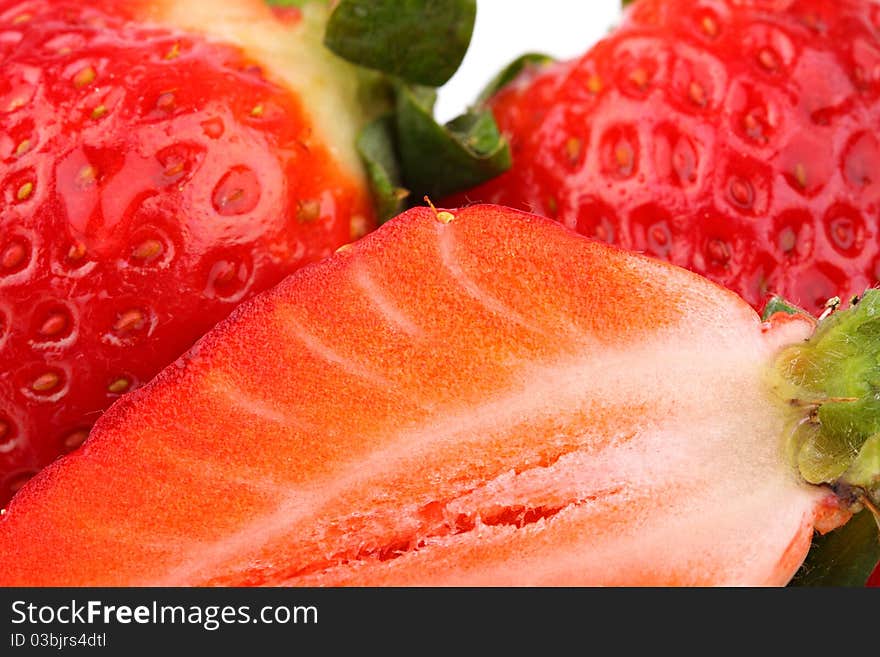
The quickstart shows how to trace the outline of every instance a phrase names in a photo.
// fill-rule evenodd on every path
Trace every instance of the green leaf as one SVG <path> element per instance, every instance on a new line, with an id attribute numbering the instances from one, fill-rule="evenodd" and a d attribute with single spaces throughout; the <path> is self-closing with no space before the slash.
<path id="1" fill-rule="evenodd" d="M 338 55 L 361 66 L 376 69 L 416 84 L 439 86 L 445 83 L 457 70 L 468 48 L 476 18 L 476 0 L 341 0 L 330 17 L 325 38 L 325 45 Z"/>
<path id="2" fill-rule="evenodd" d="M 865 585 L 880 557 L 880 534 L 877 523 L 869 511 L 865 510 L 856 515 L 844 526 L 823 536 L 817 536 L 803 565 L 791 582 L 789 586 L 860 587 Z"/>
<path id="3" fill-rule="evenodd" d="M 404 208 L 404 201 L 410 193 L 401 186 L 401 175 L 397 159 L 396 144 L 396 123 L 393 115 L 386 115 L 365 126 L 360 133 L 357 140 L 357 148 L 366 168 L 380 222 L 384 222 L 400 213 Z"/>
<path id="4" fill-rule="evenodd" d="M 434 93 L 428 90 L 399 85 L 397 102 L 397 137 L 405 184 L 414 194 L 415 199 L 426 195 L 438 198 L 473 187 L 506 171 L 511 165 L 509 146 L 500 133 L 492 115 L 488 110 L 476 110 L 455 119 L 443 127 L 433 118 Z"/>
<path id="5" fill-rule="evenodd" d="M 490 98 L 496 93 L 515 79 L 522 72 L 529 67 L 544 66 L 555 61 L 552 57 L 538 53 L 528 53 L 519 57 L 509 64 L 496 75 L 483 90 L 478 97 L 477 104 L 482 104 Z"/>

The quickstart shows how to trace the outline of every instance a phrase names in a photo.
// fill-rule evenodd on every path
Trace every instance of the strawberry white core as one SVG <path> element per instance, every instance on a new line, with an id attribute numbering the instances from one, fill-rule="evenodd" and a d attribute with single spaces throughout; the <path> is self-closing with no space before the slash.
<path id="1" fill-rule="evenodd" d="M 358 97 L 359 78 L 354 67 L 336 56 L 323 46 L 323 27 L 329 10 L 319 2 L 306 3 L 301 10 L 302 20 L 289 24 L 277 19 L 263 0 L 225 0 L 221 2 L 205 2 L 201 0 L 157 0 L 149 9 L 152 19 L 186 30 L 204 33 L 207 37 L 238 45 L 252 58 L 263 65 L 270 78 L 297 93 L 316 127 L 316 136 L 352 174 L 362 175 L 362 165 L 355 149 L 357 131 L 364 121 L 364 112 Z"/>

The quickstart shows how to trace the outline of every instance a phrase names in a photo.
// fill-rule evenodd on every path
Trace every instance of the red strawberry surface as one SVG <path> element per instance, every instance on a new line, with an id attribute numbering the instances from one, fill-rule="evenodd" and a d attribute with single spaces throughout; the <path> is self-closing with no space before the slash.
<path id="1" fill-rule="evenodd" d="M 812 311 L 819 311 L 831 296 L 849 297 L 876 283 L 880 274 L 880 143 L 875 133 L 880 119 L 880 5 L 864 0 L 636 0 L 619 28 L 579 59 L 525 73 L 489 101 L 512 146 L 513 168 L 508 173 L 452 202 L 496 202 L 541 213 L 583 233 L 690 268 L 736 291 L 757 309 L 775 292 Z"/>
<path id="2" fill-rule="evenodd" d="M 843 437 L 849 459 L 858 442 L 846 427 L 878 423 L 874 411 L 843 422 L 859 404 L 837 397 L 845 386 L 871 385 L 877 350 L 864 347 L 877 322 L 880 295 L 866 295 L 863 304 L 819 324 L 804 316 L 775 316 L 765 323 L 735 294 L 683 269 L 596 243 L 543 218 L 489 205 L 458 211 L 412 210 L 326 260 L 300 270 L 272 290 L 245 304 L 145 387 L 122 399 L 100 419 L 86 445 L 51 465 L 21 490 L 0 520 L 0 585 L 513 584 L 784 584 L 800 566 L 816 527 L 826 531 L 846 520 L 855 497 L 835 495 L 819 473 L 827 466 L 843 474 L 833 488 L 876 497 L 872 438 L 864 439 L 866 458 L 839 460 Z"/>
<path id="3" fill-rule="evenodd" d="M 353 149 L 357 117 L 345 108 L 356 86 L 350 68 L 322 54 L 315 7 L 277 19 L 260 0 L 225 0 L 222 4 L 193 1 L 0 0 L 0 399 L 0 505 L 38 469 L 81 443 L 100 413 L 122 395 L 144 384 L 241 302 L 305 264 L 323 257 L 372 226 L 372 209 Z"/>

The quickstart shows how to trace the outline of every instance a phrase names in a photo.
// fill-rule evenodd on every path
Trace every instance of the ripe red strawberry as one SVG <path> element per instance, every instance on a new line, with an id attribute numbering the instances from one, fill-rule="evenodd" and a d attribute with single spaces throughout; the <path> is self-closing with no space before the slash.
<path id="1" fill-rule="evenodd" d="M 272 285 L 303 264 L 320 259 L 372 226 L 373 216 L 353 141 L 360 119 L 355 70 L 321 47 L 323 9 L 317 4 L 277 19 L 261 0 L 225 0 L 220 4 L 191 0 L 0 0 L 0 417 L 0 504 L 39 468 L 82 442 L 99 414 L 118 397 L 148 381 L 244 299 Z"/>
<path id="2" fill-rule="evenodd" d="M 499 124 L 512 143 L 513 169 L 457 200 L 504 203 L 553 217 L 582 233 L 692 269 L 736 291 L 757 308 L 774 292 L 814 312 L 836 294 L 845 299 L 876 283 L 880 274 L 880 142 L 875 134 L 880 117 L 880 6 L 866 0 L 639 0 L 630 7 L 622 25 L 580 59 L 528 72 L 495 95 L 490 102 Z"/>
<path id="3" fill-rule="evenodd" d="M 806 316 L 776 315 L 766 324 L 736 295 L 682 269 L 592 242 L 544 218 L 488 205 L 453 212 L 411 211 L 320 264 L 307 267 L 242 307 L 144 388 L 124 398 L 102 417 L 86 446 L 48 467 L 17 494 L 0 523 L 0 585 L 160 584 L 457 585 L 512 584 L 785 584 L 805 556 L 815 526 L 826 531 L 846 520 L 853 505 L 877 500 L 876 340 L 880 293 L 869 293 L 861 304 L 819 324 Z"/>

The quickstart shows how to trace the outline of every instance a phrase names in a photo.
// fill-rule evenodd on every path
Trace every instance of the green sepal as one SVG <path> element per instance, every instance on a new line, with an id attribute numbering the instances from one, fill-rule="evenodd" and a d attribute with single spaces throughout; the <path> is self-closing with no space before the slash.
<path id="1" fill-rule="evenodd" d="M 880 434 L 873 434 L 862 446 L 859 453 L 846 472 L 841 476 L 840 480 L 850 486 L 867 491 L 880 491 Z M 880 504 L 880 499 L 874 499 L 875 504 Z"/>
<path id="2" fill-rule="evenodd" d="M 477 105 L 482 105 L 504 87 L 510 83 L 528 68 L 539 66 L 545 66 L 556 61 L 555 59 L 547 55 L 538 53 L 528 53 L 519 57 L 510 63 L 495 76 L 482 91 L 477 99 Z"/>
<path id="3" fill-rule="evenodd" d="M 790 315 L 802 315 L 808 317 L 812 317 L 809 313 L 803 309 L 789 302 L 783 298 L 778 296 L 774 296 L 767 303 L 762 313 L 762 321 L 768 321 L 775 313 L 782 313 Z"/>
<path id="4" fill-rule="evenodd" d="M 476 0 L 340 0 L 331 14 L 325 36 L 325 45 L 338 55 L 360 66 L 375 69 L 415 84 L 439 86 L 449 80 L 458 68 L 468 48 L 473 31 L 476 14 Z"/>
<path id="5" fill-rule="evenodd" d="M 433 116 L 436 93 L 434 87 L 444 84 L 456 71 L 468 48 L 476 17 L 476 0 L 340 0 L 333 5 L 323 43 L 338 56 L 374 71 L 385 91 L 376 95 L 388 98 L 393 114 L 373 113 L 382 117 L 363 128 L 358 137 L 357 145 L 373 194 L 380 223 L 406 209 L 406 201 L 431 196 L 437 198 L 473 187 L 507 170 L 511 163 L 509 151 L 490 111 L 481 108 L 469 112 L 445 125 L 440 125 Z"/>
<path id="6" fill-rule="evenodd" d="M 862 494 L 876 501 L 880 493 L 880 456 L 877 436 L 880 432 L 880 290 L 868 290 L 859 302 L 846 310 L 834 313 L 820 322 L 814 335 L 807 342 L 787 348 L 780 356 L 779 370 L 792 387 L 791 396 L 794 408 L 803 410 L 805 416 L 792 435 L 790 448 L 802 477 L 808 482 L 816 484 L 843 484 L 860 489 Z"/>
<path id="7" fill-rule="evenodd" d="M 800 447 L 798 454 L 798 466 L 803 477 L 810 483 L 818 484 L 844 481 L 841 477 L 855 466 L 862 451 L 869 448 L 870 436 L 880 429 L 880 399 L 860 399 L 852 402 L 827 402 L 821 405 L 817 411 L 818 423 Z M 869 459 L 861 461 L 860 472 L 871 463 Z M 848 480 L 844 483 L 861 486 L 863 484 Z M 863 485 L 866 489 L 869 482 L 866 478 Z"/>
<path id="8" fill-rule="evenodd" d="M 396 134 L 396 122 L 394 116 L 389 114 L 379 118 L 363 128 L 357 138 L 357 149 L 364 163 L 375 202 L 379 221 L 383 223 L 400 213 L 405 208 L 405 200 L 410 193 L 402 187 L 400 170 L 397 159 Z"/>
<path id="9" fill-rule="evenodd" d="M 501 134 L 489 110 L 475 109 L 442 126 L 433 117 L 434 94 L 422 88 L 415 88 L 401 85 L 398 92 L 397 109 L 398 146 L 406 186 L 415 192 L 414 197 L 421 198 L 425 195 L 439 198 L 477 185 L 501 174 L 511 166 L 511 157 L 508 144 Z"/>
<path id="10" fill-rule="evenodd" d="M 811 548 L 803 565 L 791 581 L 789 586 L 810 587 L 863 587 L 880 559 L 880 534 L 877 523 L 869 510 L 865 510 L 855 515 L 846 525 L 832 532 L 814 538 Z"/>

